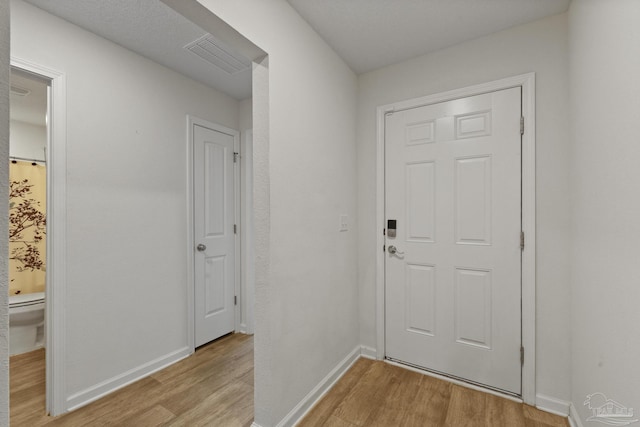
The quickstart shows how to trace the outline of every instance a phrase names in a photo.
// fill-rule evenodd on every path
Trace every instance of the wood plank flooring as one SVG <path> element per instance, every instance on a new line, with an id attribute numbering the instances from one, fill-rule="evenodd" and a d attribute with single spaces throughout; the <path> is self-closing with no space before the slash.
<path id="1" fill-rule="evenodd" d="M 253 337 L 234 333 L 199 349 L 194 355 L 71 413 L 56 418 L 45 415 L 45 372 L 44 349 L 11 358 L 11 425 L 35 427 L 118 426 L 144 427 L 161 426 L 250 426 L 253 418 Z M 404 426 L 439 427 L 569 427 L 566 419 L 540 411 L 532 407 L 466 388 L 378 361 L 360 359 L 352 367 L 298 425 L 302 427 Z"/>
<path id="2" fill-rule="evenodd" d="M 489 394 L 477 391 L 379 361 L 359 359 L 352 367 L 298 425 L 298 427 L 349 427 L 360 426 L 373 427 L 377 426 L 454 427 L 569 427 L 568 422 L 565 418 L 543 412 L 531 407 Z"/>
<path id="3" fill-rule="evenodd" d="M 50 417 L 45 414 L 45 351 L 41 350 L 12 357 L 10 361 L 11 388 L 10 403 L 11 426 L 47 427 L 112 426 L 148 427 L 155 426 L 250 426 L 253 420 L 253 337 L 234 333 L 198 349 L 195 354 L 169 367 L 75 411 L 58 417 Z"/>

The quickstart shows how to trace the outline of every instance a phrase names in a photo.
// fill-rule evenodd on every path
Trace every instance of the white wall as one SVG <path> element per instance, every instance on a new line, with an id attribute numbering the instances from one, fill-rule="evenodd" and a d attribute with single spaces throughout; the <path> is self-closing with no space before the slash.
<path id="1" fill-rule="evenodd" d="M 239 130 L 243 131 L 252 128 L 252 105 L 253 99 L 249 98 L 239 102 L 238 115 Z"/>
<path id="2" fill-rule="evenodd" d="M 10 18 L 8 2 L 0 2 L 0 182 L 4 183 L 0 187 L 0 425 L 9 426 L 9 371 L 8 364 L 9 360 L 8 305 L 8 211 L 9 202 L 8 198 L 9 164 L 9 117 L 10 69 L 9 62 Z"/>
<path id="3" fill-rule="evenodd" d="M 15 120 L 10 120 L 10 155 L 30 159 L 45 160 L 45 149 L 47 142 L 47 131 L 45 126 L 39 126 Z"/>
<path id="4" fill-rule="evenodd" d="M 359 75 L 358 118 L 358 212 L 359 220 L 358 271 L 360 298 L 360 338 L 363 345 L 376 348 L 375 323 L 375 272 L 376 236 L 375 212 L 376 134 L 375 110 L 379 105 L 495 80 L 532 71 L 536 73 L 537 133 L 537 325 L 537 393 L 569 400 L 570 343 L 569 314 L 570 297 L 568 268 L 569 231 L 568 173 L 569 157 L 567 57 L 567 17 L 563 14 L 520 26 L 461 44 L 401 63 Z"/>
<path id="5" fill-rule="evenodd" d="M 158 358 L 162 358 L 187 347 L 186 160 L 186 114 L 192 114 L 228 127 L 237 128 L 238 102 L 230 98 L 20 1 L 12 0 L 11 55 L 65 72 L 67 85 L 67 257 L 68 261 L 65 305 L 67 397 L 80 393 L 74 402 L 92 394 L 89 388 Z"/>
<path id="6" fill-rule="evenodd" d="M 636 0 L 573 0 L 569 13 L 572 132 L 572 260 L 571 264 L 573 308 L 572 328 L 573 332 L 572 401 L 583 421 L 592 413 L 583 405 L 587 394 L 600 392 L 626 406 L 635 408 L 636 418 L 640 402 L 640 335 L 637 330 L 640 323 L 640 271 L 637 266 L 640 258 L 637 242 L 640 238 L 640 145 L 638 141 L 638 126 L 640 115 L 640 3 Z"/>
<path id="7" fill-rule="evenodd" d="M 265 161 L 269 161 L 270 183 L 270 230 L 264 230 L 265 223 L 256 221 L 256 238 L 270 232 L 269 254 L 264 257 L 257 251 L 255 370 L 255 421 L 265 427 L 275 425 L 358 344 L 356 264 L 356 149 L 355 145 L 356 77 L 343 62 L 295 12 L 284 0 L 240 2 L 233 0 L 202 0 L 203 4 L 268 53 L 269 146 L 268 159 L 258 157 L 262 142 L 254 109 L 255 163 L 257 174 Z M 352 226 L 348 232 L 339 233 L 339 215 L 343 213 L 348 214 Z M 264 199 L 255 198 L 256 212 L 262 212 Z M 261 281 L 261 271 L 270 273 L 268 282 Z M 254 100 L 257 88 L 254 72 Z"/>

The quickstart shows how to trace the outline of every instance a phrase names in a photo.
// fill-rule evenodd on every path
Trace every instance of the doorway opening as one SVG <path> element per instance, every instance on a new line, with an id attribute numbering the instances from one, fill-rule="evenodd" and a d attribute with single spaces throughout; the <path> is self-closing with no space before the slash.
<path id="1" fill-rule="evenodd" d="M 52 386 L 64 387 L 62 369 L 53 370 L 54 362 L 62 360 L 60 337 L 64 330 L 62 312 L 53 310 L 55 300 L 60 300 L 64 291 L 65 230 L 66 212 L 64 204 L 66 160 L 65 79 L 62 73 L 25 60 L 11 57 L 12 87 L 10 106 L 11 115 L 10 166 L 17 172 L 11 179 L 11 189 L 15 190 L 11 218 L 15 232 L 12 252 L 14 259 L 12 266 L 15 274 L 9 297 L 16 301 L 10 311 L 14 313 L 14 323 L 19 325 L 14 331 L 12 354 L 23 353 L 11 359 L 12 379 L 12 384 L 22 384 L 13 367 L 17 368 L 21 374 L 29 374 L 20 368 L 19 359 L 27 359 L 29 364 L 45 371 L 46 405 L 42 412 L 49 412 L 53 405 Z M 27 172 L 40 175 L 40 183 L 30 182 L 30 177 L 20 177 L 19 168 L 27 168 Z M 30 276 L 31 285 L 23 282 L 24 272 Z M 26 224 L 30 225 L 24 234 L 18 231 Z M 20 316 L 27 316 L 27 320 L 21 321 Z M 36 320 L 35 341 L 33 327 Z M 20 392 L 12 386 L 12 392 Z M 36 352 L 22 352 L 30 349 Z"/>
<path id="2" fill-rule="evenodd" d="M 45 302 L 47 245 L 47 219 L 46 200 L 47 196 L 46 163 L 47 127 L 47 97 L 49 82 L 15 68 L 11 72 L 9 195 L 9 276 L 10 335 L 10 355 L 14 356 L 30 352 L 44 347 L 44 306 Z"/>

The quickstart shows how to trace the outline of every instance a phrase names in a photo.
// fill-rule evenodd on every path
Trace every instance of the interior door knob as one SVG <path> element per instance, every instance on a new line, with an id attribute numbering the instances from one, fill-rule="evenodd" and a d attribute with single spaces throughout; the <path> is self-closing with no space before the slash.
<path id="1" fill-rule="evenodd" d="M 206 250 L 206 245 L 202 244 L 198 244 L 196 248 L 199 252 L 202 252 Z"/>
<path id="2" fill-rule="evenodd" d="M 388 248 L 388 252 L 391 254 L 404 255 L 404 252 L 398 251 L 396 247 L 394 245 L 390 245 Z"/>

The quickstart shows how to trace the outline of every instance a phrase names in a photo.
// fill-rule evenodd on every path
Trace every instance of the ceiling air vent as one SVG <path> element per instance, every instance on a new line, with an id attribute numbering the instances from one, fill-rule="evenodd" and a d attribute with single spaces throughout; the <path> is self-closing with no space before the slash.
<path id="1" fill-rule="evenodd" d="M 25 97 L 31 93 L 31 91 L 27 89 L 12 85 L 10 87 L 10 92 L 13 96 L 14 95 L 22 97 Z"/>
<path id="2" fill-rule="evenodd" d="M 249 60 L 233 50 L 233 49 L 211 35 L 206 33 L 206 35 L 188 44 L 184 48 L 190 51 L 211 64 L 232 75 L 245 70 L 249 68 L 251 64 Z"/>

